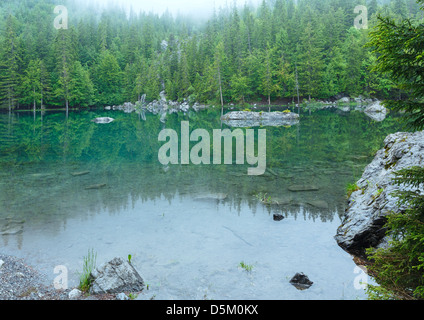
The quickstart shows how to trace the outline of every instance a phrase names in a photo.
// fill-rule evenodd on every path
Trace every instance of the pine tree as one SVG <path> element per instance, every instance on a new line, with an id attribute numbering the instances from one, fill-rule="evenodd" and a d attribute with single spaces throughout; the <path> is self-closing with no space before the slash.
<path id="1" fill-rule="evenodd" d="M 55 89 L 55 96 L 59 99 L 64 102 L 66 108 L 66 112 L 68 115 L 69 107 L 70 94 L 71 74 L 71 70 L 73 65 L 76 58 L 76 51 L 75 53 L 76 43 L 75 38 L 73 33 L 74 29 L 58 29 L 54 44 L 54 48 L 56 60 L 56 65 L 57 83 Z"/>
<path id="2" fill-rule="evenodd" d="M 94 100 L 94 87 L 92 82 L 90 78 L 89 71 L 83 67 L 79 61 L 75 61 L 72 67 L 70 74 L 71 81 L 69 86 L 70 104 L 72 106 L 86 107 L 92 105 Z"/>
<path id="3" fill-rule="evenodd" d="M 22 79 L 21 88 L 22 99 L 21 100 L 22 103 L 27 105 L 33 103 L 34 113 L 36 109 L 37 103 L 41 103 L 41 94 L 42 90 L 41 75 L 41 62 L 38 58 L 37 60 L 32 60 L 29 64 Z"/>
<path id="4" fill-rule="evenodd" d="M 348 31 L 348 35 L 345 41 L 344 45 L 346 64 L 344 84 L 344 88 L 341 89 L 347 94 L 356 95 L 360 94 L 361 90 L 360 84 L 361 76 L 361 67 L 365 52 L 363 48 L 364 44 L 361 32 L 363 30 L 358 30 L 352 26 Z"/>
<path id="5" fill-rule="evenodd" d="M 297 59 L 298 57 L 299 80 L 301 88 L 311 101 L 312 96 L 317 96 L 321 85 L 323 62 L 323 53 L 322 55 L 323 45 L 321 34 L 322 30 L 320 25 L 312 18 L 313 14 L 311 11 L 306 16 L 306 23 L 299 40 L 298 53 Z"/>
<path id="6" fill-rule="evenodd" d="M 97 89 L 98 95 L 98 100 L 101 105 L 112 104 L 118 104 L 123 102 L 122 95 L 122 71 L 116 58 L 111 52 L 110 50 L 106 50 L 101 53 L 99 57 L 98 62 L 94 67 L 94 82 Z"/>
<path id="7" fill-rule="evenodd" d="M 221 40 L 216 47 L 214 56 L 213 73 L 214 71 L 215 84 L 217 84 L 212 87 L 213 88 L 217 86 L 217 90 L 219 93 L 219 100 L 221 104 L 221 105 L 223 109 L 224 101 L 223 97 L 224 95 L 223 91 L 224 85 L 224 78 L 225 74 L 224 70 L 226 62 L 226 57 L 224 49 L 224 45 L 222 41 Z"/>
<path id="8" fill-rule="evenodd" d="M 266 50 L 261 52 L 262 57 L 261 58 L 261 63 L 260 78 L 261 76 L 260 88 L 262 92 L 267 98 L 268 105 L 272 104 L 271 103 L 271 96 L 273 93 L 278 92 L 280 88 L 276 81 L 276 68 L 274 64 L 274 49 L 273 51 L 268 43 Z"/>

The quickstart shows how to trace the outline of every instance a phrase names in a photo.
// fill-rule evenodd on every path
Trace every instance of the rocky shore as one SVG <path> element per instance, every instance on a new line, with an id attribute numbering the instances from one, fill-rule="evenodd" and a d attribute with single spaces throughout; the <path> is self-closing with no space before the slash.
<path id="1" fill-rule="evenodd" d="M 0 301 L 3 300 L 129 300 L 128 296 L 122 292 L 116 293 L 97 292 L 89 295 L 79 293 L 75 294 L 78 290 L 73 288 L 62 290 L 55 289 L 53 285 L 46 285 L 47 281 L 46 276 L 36 270 L 32 267 L 25 263 L 25 261 L 9 255 L 0 254 Z"/>
<path id="2" fill-rule="evenodd" d="M 21 259 L 14 257 L 0 254 L 0 300 L 67 300 L 68 298 L 67 292 L 55 290 L 53 286 L 49 287 L 45 285 L 45 277 L 28 265 Z"/>

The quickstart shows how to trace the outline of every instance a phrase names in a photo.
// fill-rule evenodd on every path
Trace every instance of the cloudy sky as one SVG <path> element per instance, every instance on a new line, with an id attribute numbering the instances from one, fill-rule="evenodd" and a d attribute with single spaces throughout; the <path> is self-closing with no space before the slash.
<path id="1" fill-rule="evenodd" d="M 217 10 L 220 7 L 224 7 L 228 2 L 228 6 L 232 6 L 235 0 L 97 0 L 98 2 L 103 3 L 111 2 L 121 4 L 129 8 L 131 6 L 137 11 L 141 10 L 147 12 L 152 11 L 161 14 L 167 9 L 175 16 L 178 12 L 184 14 L 199 14 L 203 15 L 212 13 L 214 6 Z M 237 0 L 236 2 L 238 6 L 244 5 L 245 2 L 255 4 L 261 0 Z"/>

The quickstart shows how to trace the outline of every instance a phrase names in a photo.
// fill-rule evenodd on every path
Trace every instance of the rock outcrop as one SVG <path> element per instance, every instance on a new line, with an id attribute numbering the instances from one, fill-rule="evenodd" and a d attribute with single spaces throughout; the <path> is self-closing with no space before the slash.
<path id="1" fill-rule="evenodd" d="M 290 126 L 299 123 L 299 115 L 295 113 L 291 112 L 262 112 L 240 111 L 232 111 L 222 116 L 221 120 L 226 124 L 233 127 L 243 127 L 266 126 Z"/>
<path id="2" fill-rule="evenodd" d="M 398 198 L 391 194 L 398 189 L 407 190 L 408 186 L 398 186 L 393 183 L 394 173 L 399 170 L 415 166 L 424 166 L 424 131 L 412 133 L 400 132 L 387 136 L 384 142 L 384 148 L 378 151 L 374 159 L 366 168 L 360 180 L 356 184 L 359 189 L 351 194 L 348 205 L 342 225 L 338 229 L 335 238 L 339 246 L 348 252 L 356 256 L 366 258 L 365 249 L 372 247 L 378 247 L 387 244 L 387 239 L 384 227 L 387 215 L 393 212 L 401 212 L 406 208 L 398 206 Z"/>
<path id="3" fill-rule="evenodd" d="M 140 100 L 134 104 L 130 102 L 126 102 L 122 105 L 116 106 L 109 106 L 105 107 L 105 110 L 117 110 L 122 111 L 125 113 L 129 113 L 136 112 L 136 113 L 147 112 L 145 111 L 155 114 L 160 114 L 164 121 L 166 117 L 166 114 L 170 114 L 180 112 L 187 112 L 191 109 L 196 112 L 203 109 L 207 108 L 207 106 L 198 103 L 190 104 L 188 100 L 185 99 L 181 102 L 167 100 L 165 92 L 160 92 L 160 98 L 149 103 L 146 103 L 145 100 L 146 96 L 144 94 Z"/>
<path id="4" fill-rule="evenodd" d="M 134 267 L 127 261 L 125 261 L 121 258 L 117 257 L 95 269 L 91 274 L 92 281 L 92 285 L 90 289 L 90 294 L 118 293 L 125 292 L 139 292 L 143 290 L 144 286 L 144 281 Z"/>

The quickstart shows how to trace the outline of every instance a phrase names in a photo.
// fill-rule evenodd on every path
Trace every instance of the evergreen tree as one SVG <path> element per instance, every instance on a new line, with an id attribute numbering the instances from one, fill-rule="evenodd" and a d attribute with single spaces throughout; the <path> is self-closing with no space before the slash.
<path id="1" fill-rule="evenodd" d="M 299 78 L 299 82 L 302 90 L 308 97 L 310 101 L 313 96 L 317 97 L 318 93 L 321 85 L 323 62 L 321 28 L 317 23 L 315 23 L 311 17 L 312 13 L 310 12 L 307 19 L 305 27 L 300 37 L 299 42 L 297 58 L 298 58 Z"/>
<path id="2" fill-rule="evenodd" d="M 68 113 L 69 107 L 70 94 L 71 74 L 70 76 L 71 70 L 76 58 L 76 54 L 75 50 L 76 46 L 75 36 L 73 33 L 74 29 L 59 29 L 56 36 L 55 41 L 53 45 L 56 59 L 56 72 L 57 80 L 56 85 L 54 91 L 56 97 L 60 100 L 64 102 L 66 108 L 66 112 Z"/>
<path id="3" fill-rule="evenodd" d="M 268 44 L 266 49 L 262 53 L 261 63 L 260 78 L 260 88 L 263 93 L 267 98 L 267 101 L 270 106 L 271 102 L 271 95 L 276 92 L 280 91 L 280 88 L 277 83 L 276 78 L 276 68 L 274 65 L 274 56 L 273 58 L 274 53 L 269 44 Z"/>
<path id="4" fill-rule="evenodd" d="M 98 96 L 98 100 L 102 105 L 109 104 L 118 104 L 123 102 L 122 95 L 122 72 L 116 57 L 112 54 L 110 50 L 106 50 L 101 53 L 99 57 L 98 62 L 94 67 L 94 82 L 97 89 Z"/>
<path id="5" fill-rule="evenodd" d="M 94 101 L 94 86 L 90 78 L 89 71 L 83 67 L 79 61 L 75 61 L 70 72 L 70 79 L 71 79 L 69 87 L 70 97 L 70 105 L 73 106 L 86 107 L 92 105 Z"/>
<path id="6" fill-rule="evenodd" d="M 37 60 L 32 60 L 29 64 L 22 79 L 21 88 L 21 97 L 22 95 L 21 102 L 23 104 L 30 105 L 32 102 L 34 111 L 34 113 L 36 109 L 37 103 L 41 103 L 42 92 L 41 71 L 41 62 L 38 58 Z"/>

